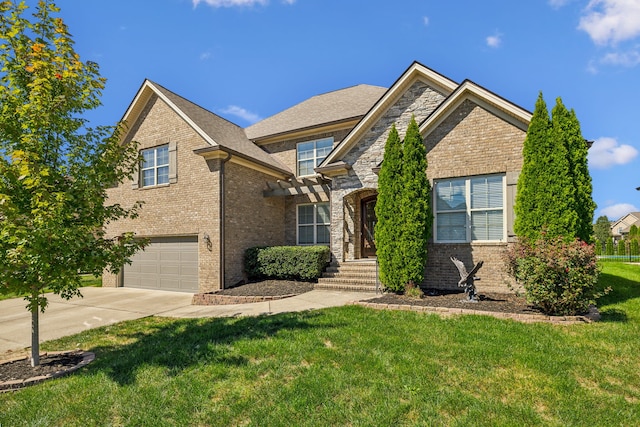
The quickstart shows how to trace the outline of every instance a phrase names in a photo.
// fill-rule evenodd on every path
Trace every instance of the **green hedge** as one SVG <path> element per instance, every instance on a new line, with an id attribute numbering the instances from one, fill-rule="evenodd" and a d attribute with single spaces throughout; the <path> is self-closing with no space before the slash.
<path id="1" fill-rule="evenodd" d="M 266 279 L 299 280 L 308 281 L 317 280 L 330 260 L 330 249 L 325 246 L 274 246 L 272 247 L 253 247 L 245 250 L 244 263 L 245 272 L 250 279 Z"/>

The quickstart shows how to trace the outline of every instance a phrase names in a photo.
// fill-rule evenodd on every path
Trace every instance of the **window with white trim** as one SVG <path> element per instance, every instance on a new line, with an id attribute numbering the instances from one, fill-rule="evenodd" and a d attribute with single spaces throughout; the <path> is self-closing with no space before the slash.
<path id="1" fill-rule="evenodd" d="M 297 176 L 306 176 L 315 174 L 314 168 L 318 166 L 331 151 L 333 146 L 333 137 L 330 137 L 317 140 L 304 142 L 297 144 Z"/>
<path id="2" fill-rule="evenodd" d="M 165 184 L 169 184 L 169 144 L 143 150 L 141 152 L 142 159 L 141 164 L 140 173 L 142 183 L 142 187 L 150 187 Z"/>
<path id="3" fill-rule="evenodd" d="M 444 180 L 438 180 L 435 184 L 435 242 L 441 242 L 501 241 L 505 240 L 505 176 L 501 175 L 482 176 Z"/>
<path id="4" fill-rule="evenodd" d="M 330 244 L 330 207 L 329 203 L 318 203 L 316 204 L 306 204 L 297 206 L 297 241 L 298 245 Z"/>

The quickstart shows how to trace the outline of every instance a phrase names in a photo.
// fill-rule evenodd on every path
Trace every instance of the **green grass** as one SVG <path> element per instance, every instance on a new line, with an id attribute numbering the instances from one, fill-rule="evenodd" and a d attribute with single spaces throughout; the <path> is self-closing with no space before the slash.
<path id="1" fill-rule="evenodd" d="M 102 287 L 102 278 L 99 276 L 94 276 L 90 274 L 83 274 L 81 277 L 81 287 Z M 21 296 L 13 293 L 7 294 L 0 294 L 0 301 L 7 299 L 20 297 Z M 45 290 L 46 293 L 49 290 Z"/>
<path id="2" fill-rule="evenodd" d="M 42 344 L 43 350 L 86 349 L 96 352 L 97 360 L 73 375 L 0 396 L 0 426 L 9 425 L 181 425 L 323 426 L 328 425 L 394 426 L 399 425 L 460 426 L 537 426 L 640 425 L 640 266 L 607 263 L 600 282 L 615 289 L 601 303 L 603 322 L 568 326 L 521 323 L 482 316 L 443 318 L 434 315 L 395 311 L 377 311 L 355 306 L 253 318 L 177 320 L 151 317 L 110 326 Z"/>

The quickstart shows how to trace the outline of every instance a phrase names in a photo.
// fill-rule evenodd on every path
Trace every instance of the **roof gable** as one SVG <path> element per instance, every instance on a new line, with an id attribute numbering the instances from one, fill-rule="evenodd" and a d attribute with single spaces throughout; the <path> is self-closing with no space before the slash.
<path id="1" fill-rule="evenodd" d="M 420 125 L 420 132 L 425 137 L 451 114 L 466 100 L 470 100 L 480 106 L 522 130 L 526 132 L 531 119 L 532 113 L 518 106 L 475 83 L 469 80 L 466 80 L 429 115 Z"/>
<path id="2" fill-rule="evenodd" d="M 126 123 L 135 123 L 150 98 L 155 95 L 161 99 L 200 135 L 210 146 L 256 162 L 262 165 L 288 175 L 293 174 L 286 166 L 257 146 L 248 139 L 243 129 L 229 121 L 172 92 L 158 84 L 146 79 L 139 90 L 131 104 L 125 113 L 122 120 Z M 123 135 L 123 139 L 127 137 L 128 131 Z"/>
<path id="3" fill-rule="evenodd" d="M 429 68 L 415 61 L 387 91 L 350 132 L 334 149 L 319 166 L 320 169 L 332 163 L 340 161 L 360 139 L 379 119 L 405 92 L 409 88 L 417 81 L 422 81 L 445 96 L 450 95 L 458 85 L 453 81 Z"/>
<path id="4" fill-rule="evenodd" d="M 314 96 L 295 105 L 283 111 L 250 126 L 245 129 L 247 136 L 252 140 L 256 141 L 292 132 L 298 132 L 320 126 L 325 126 L 359 119 L 367 113 L 371 107 L 387 90 L 382 87 L 363 84 Z"/>
<path id="5" fill-rule="evenodd" d="M 628 228 L 635 224 L 640 226 L 640 212 L 630 212 L 622 217 L 616 221 L 612 223 L 611 228 L 612 230 L 616 230 L 620 228 L 620 224 L 624 225 L 623 229 Z"/>

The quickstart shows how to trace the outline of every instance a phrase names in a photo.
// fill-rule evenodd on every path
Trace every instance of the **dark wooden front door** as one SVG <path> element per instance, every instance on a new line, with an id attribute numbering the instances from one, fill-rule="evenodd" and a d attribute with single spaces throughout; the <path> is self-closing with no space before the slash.
<path id="1" fill-rule="evenodd" d="M 375 226 L 377 220 L 375 210 L 377 196 L 373 196 L 362 200 L 361 203 L 361 258 L 376 257 L 376 250 L 374 234 Z"/>

